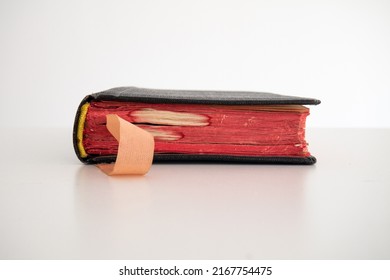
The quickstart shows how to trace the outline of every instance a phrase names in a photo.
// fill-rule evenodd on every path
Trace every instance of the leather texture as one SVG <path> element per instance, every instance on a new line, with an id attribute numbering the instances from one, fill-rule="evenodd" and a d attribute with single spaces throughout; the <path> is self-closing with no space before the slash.
<path id="1" fill-rule="evenodd" d="M 172 90 L 150 89 L 131 87 L 118 87 L 90 95 L 91 99 L 100 100 L 109 100 L 132 101 L 158 103 L 178 103 L 201 104 L 241 105 L 286 105 L 290 104 L 309 105 L 316 105 L 321 102 L 317 99 L 284 95 L 264 92 L 227 91 L 204 91 L 182 90 Z"/>
<path id="2" fill-rule="evenodd" d="M 151 89 L 132 87 L 119 87 L 88 95 L 82 100 L 78 108 L 75 119 L 73 133 L 73 143 L 76 154 L 81 161 L 88 164 L 98 164 L 115 162 L 116 156 L 93 156 L 81 157 L 77 142 L 77 129 L 82 105 L 93 100 L 130 101 L 152 103 L 172 103 L 195 104 L 243 105 L 316 105 L 320 104 L 320 100 L 312 98 L 300 97 L 263 92 L 229 91 L 204 91 L 182 90 L 173 90 Z M 206 162 L 227 163 L 247 163 L 270 164 L 297 164 L 310 165 L 315 163 L 317 159 L 313 156 L 307 157 L 263 157 L 220 155 L 202 155 L 180 154 L 155 154 L 153 162 L 195 162 L 202 163 Z"/>

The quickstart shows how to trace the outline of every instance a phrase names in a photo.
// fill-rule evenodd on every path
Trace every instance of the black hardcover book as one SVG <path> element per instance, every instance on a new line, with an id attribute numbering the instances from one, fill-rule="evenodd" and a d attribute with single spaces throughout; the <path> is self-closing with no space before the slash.
<path id="1" fill-rule="evenodd" d="M 107 130 L 105 115 L 114 114 L 151 133 L 155 140 L 154 162 L 169 161 L 202 161 L 282 164 L 314 164 L 317 160 L 309 153 L 305 137 L 305 125 L 309 110 L 305 105 L 316 105 L 321 102 L 316 99 L 261 92 L 227 91 L 206 91 L 150 89 L 131 87 L 118 87 L 86 96 L 78 107 L 74 124 L 73 141 L 76 154 L 83 163 L 109 163 L 115 161 L 118 148 L 118 143 Z"/>

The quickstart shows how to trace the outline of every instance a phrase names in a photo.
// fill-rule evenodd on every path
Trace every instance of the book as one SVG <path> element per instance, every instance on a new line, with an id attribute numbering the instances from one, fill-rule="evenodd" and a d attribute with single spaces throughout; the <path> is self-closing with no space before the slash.
<path id="1" fill-rule="evenodd" d="M 79 105 L 76 115 L 73 133 L 74 148 L 77 156 L 83 163 L 109 163 L 115 161 L 118 150 L 118 141 L 111 135 L 106 126 L 106 115 L 114 114 L 153 135 L 154 139 L 154 162 L 163 161 L 218 161 L 293 164 L 314 164 L 317 160 L 309 152 L 305 136 L 306 119 L 310 112 L 306 105 L 316 105 L 321 102 L 317 99 L 259 92 L 227 91 L 202 91 L 147 89 L 132 87 L 118 87 L 86 96 Z"/>

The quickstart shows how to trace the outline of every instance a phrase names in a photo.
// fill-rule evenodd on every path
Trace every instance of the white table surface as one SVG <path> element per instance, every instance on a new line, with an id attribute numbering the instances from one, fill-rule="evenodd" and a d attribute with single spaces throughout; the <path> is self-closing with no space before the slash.
<path id="1" fill-rule="evenodd" d="M 312 153 L 319 160 L 315 166 L 287 166 L 220 164 L 155 164 L 145 177 L 108 177 L 95 167 L 82 165 L 73 153 L 71 130 L 58 128 L 48 129 L 15 129 L 2 129 L 0 141 L 2 149 L 2 159 L 0 166 L 0 259 L 390 259 L 390 129 L 308 129 L 307 135 Z"/>

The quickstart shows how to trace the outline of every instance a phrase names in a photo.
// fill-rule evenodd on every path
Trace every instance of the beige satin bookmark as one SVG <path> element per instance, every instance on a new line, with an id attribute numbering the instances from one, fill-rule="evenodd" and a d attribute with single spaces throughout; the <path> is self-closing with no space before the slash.
<path id="1" fill-rule="evenodd" d="M 154 137 L 148 132 L 113 114 L 106 115 L 107 121 L 107 128 L 109 131 L 116 139 L 119 143 L 117 158 L 115 163 L 111 164 L 101 164 L 97 165 L 100 169 L 108 175 L 145 175 L 149 170 L 153 161 L 154 149 Z"/>

